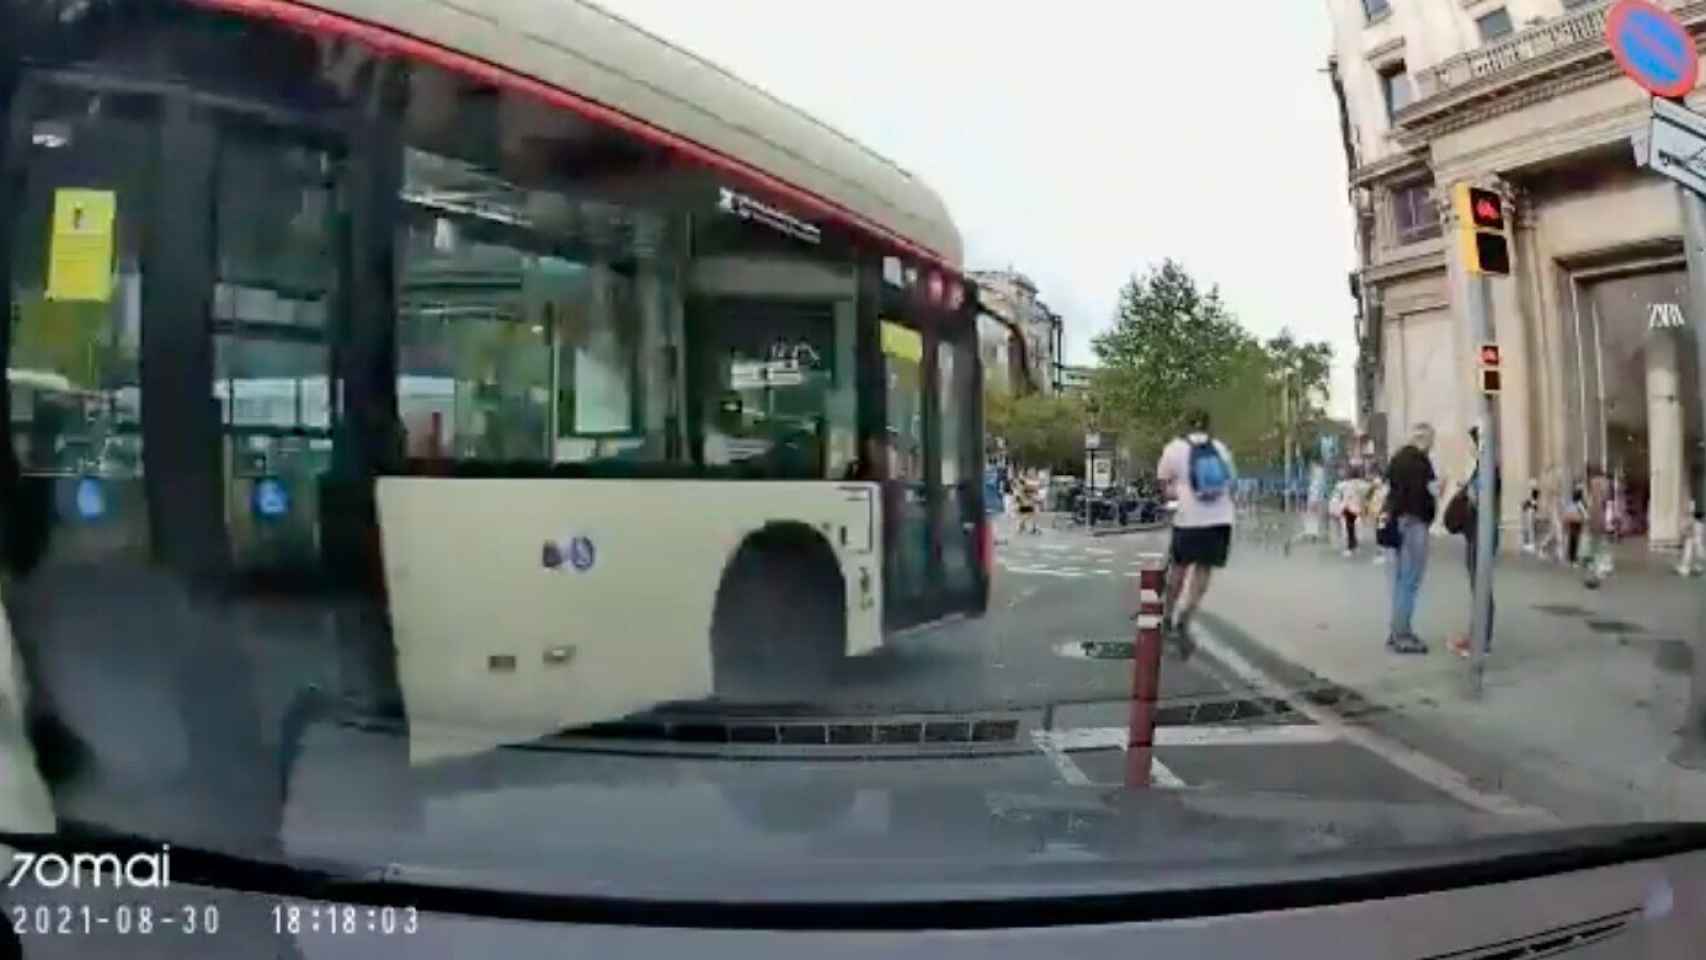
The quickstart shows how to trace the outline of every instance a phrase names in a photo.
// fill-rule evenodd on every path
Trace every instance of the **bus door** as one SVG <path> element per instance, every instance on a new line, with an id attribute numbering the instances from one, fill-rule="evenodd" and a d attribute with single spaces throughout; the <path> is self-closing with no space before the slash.
<path id="1" fill-rule="evenodd" d="M 935 520 L 940 557 L 942 602 L 949 612 L 981 613 L 987 596 L 988 582 L 984 552 L 987 521 L 983 509 L 981 381 L 974 314 L 962 308 L 943 311 L 930 339 L 934 357 L 935 400 L 931 410 L 939 466 L 934 482 L 938 493 Z"/>
<path id="2" fill-rule="evenodd" d="M 15 535 L 8 537 L 6 608 L 28 679 L 32 730 L 47 722 L 86 745 L 97 776 L 128 765 L 131 775 L 188 783 L 237 808 L 247 802 L 218 784 L 265 774 L 257 701 L 241 624 L 223 588 L 230 561 L 218 403 L 211 387 L 214 352 L 207 321 L 210 257 L 215 241 L 208 191 L 214 179 L 215 125 L 187 94 L 132 88 L 121 80 L 34 72 L 12 100 L 5 169 L 16 204 L 6 209 L 6 279 L 13 320 L 5 344 L 12 451 L 5 521 Z"/>
<path id="3" fill-rule="evenodd" d="M 982 561 L 981 475 L 981 388 L 974 325 L 963 289 L 955 296 L 955 284 L 936 280 L 901 288 L 884 282 L 878 326 L 881 360 L 881 398 L 887 467 L 884 486 L 886 566 L 886 619 L 890 628 L 901 628 L 952 614 L 980 612 L 988 589 Z"/>
<path id="4" fill-rule="evenodd" d="M 885 621 L 894 630 L 937 618 L 942 611 L 939 570 L 932 519 L 934 495 L 930 480 L 936 470 L 928 434 L 930 423 L 929 361 L 920 313 L 907 293 L 885 287 L 878 325 L 881 359 L 882 443 L 884 528 L 885 564 Z"/>

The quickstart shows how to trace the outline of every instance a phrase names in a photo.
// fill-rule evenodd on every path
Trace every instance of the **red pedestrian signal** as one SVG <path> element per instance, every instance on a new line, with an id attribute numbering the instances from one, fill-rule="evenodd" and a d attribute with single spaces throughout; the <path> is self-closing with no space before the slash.
<path id="1" fill-rule="evenodd" d="M 1503 197 L 1494 191 L 1459 183 L 1454 191 L 1454 204 L 1457 212 L 1460 255 L 1467 270 L 1472 273 L 1508 276 L 1512 270 L 1509 240 L 1506 230 Z"/>
<path id="2" fill-rule="evenodd" d="M 1470 192 L 1474 223 L 1478 228 L 1502 230 L 1504 226 L 1502 199 L 1496 194 L 1490 191 L 1472 188 Z"/>
<path id="3" fill-rule="evenodd" d="M 1501 352 L 1498 344 L 1483 344 L 1480 348 L 1480 364 L 1484 367 L 1499 367 L 1501 358 Z"/>

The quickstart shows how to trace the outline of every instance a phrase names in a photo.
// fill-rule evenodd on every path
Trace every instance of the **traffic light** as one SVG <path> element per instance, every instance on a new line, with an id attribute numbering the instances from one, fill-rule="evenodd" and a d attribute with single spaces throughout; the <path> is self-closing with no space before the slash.
<path id="1" fill-rule="evenodd" d="M 1459 240 L 1466 269 L 1473 273 L 1507 276 L 1511 273 L 1510 250 L 1502 197 L 1495 191 L 1458 184 L 1454 199 L 1458 221 Z"/>
<path id="2" fill-rule="evenodd" d="M 1502 388 L 1501 363 L 1502 359 L 1500 346 L 1495 343 L 1483 343 L 1479 349 L 1478 364 L 1479 384 L 1481 392 L 1488 395 L 1497 395 Z"/>

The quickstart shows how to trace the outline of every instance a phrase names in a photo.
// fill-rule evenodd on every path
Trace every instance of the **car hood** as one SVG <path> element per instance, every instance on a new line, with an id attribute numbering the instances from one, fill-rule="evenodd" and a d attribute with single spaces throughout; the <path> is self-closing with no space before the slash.
<path id="1" fill-rule="evenodd" d="M 284 851 L 295 859 L 383 867 L 388 879 L 553 894 L 694 900 L 844 899 L 857 889 L 860 897 L 917 896 L 967 884 L 1025 887 L 1045 875 L 1073 882 L 1180 881 L 1218 871 L 1295 873 L 1306 862 L 1342 873 L 1347 856 L 1368 863 L 1387 856 L 1403 859 L 1521 834 L 1539 825 L 1444 805 L 1346 802 L 1276 794 L 1067 786 L 1038 773 L 1040 760 L 1031 755 L 843 760 L 637 755 L 576 749 L 507 750 L 414 773 L 409 789 L 363 789 L 363 773 L 340 768 L 337 756 L 310 757 L 291 792 Z"/>

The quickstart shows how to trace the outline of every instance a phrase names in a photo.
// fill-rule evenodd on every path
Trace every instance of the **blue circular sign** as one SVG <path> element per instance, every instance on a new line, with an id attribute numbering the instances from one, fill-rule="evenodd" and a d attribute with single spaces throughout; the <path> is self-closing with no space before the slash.
<path id="1" fill-rule="evenodd" d="M 106 515 L 108 508 L 107 496 L 102 481 L 95 477 L 84 477 L 79 479 L 75 491 L 75 506 L 79 517 L 86 521 L 95 521 L 101 519 Z"/>
<path id="2" fill-rule="evenodd" d="M 576 571 L 584 572 L 592 568 L 596 562 L 596 549 L 593 542 L 587 536 L 576 536 L 569 543 L 568 559 L 571 565 Z"/>
<path id="3" fill-rule="evenodd" d="M 283 482 L 275 477 L 266 477 L 256 481 L 252 496 L 252 508 L 257 516 L 267 519 L 276 519 L 288 515 L 291 509 L 289 493 Z"/>
<path id="4" fill-rule="evenodd" d="M 1607 14 L 1606 29 L 1607 39 L 1615 58 L 1625 73 L 1641 87 L 1657 97 L 1680 98 L 1690 92 L 1697 83 L 1699 68 L 1698 52 L 1692 36 L 1673 14 L 1647 0 L 1621 0 Z"/>

